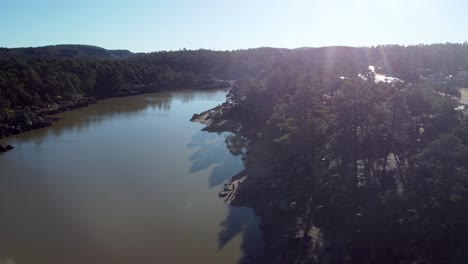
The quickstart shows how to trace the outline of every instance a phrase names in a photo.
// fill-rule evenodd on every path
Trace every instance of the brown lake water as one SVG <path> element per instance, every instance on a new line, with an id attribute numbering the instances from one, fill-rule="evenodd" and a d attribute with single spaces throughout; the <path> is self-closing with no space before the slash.
<path id="1" fill-rule="evenodd" d="M 238 263 L 246 261 L 250 255 L 258 255 L 261 251 L 261 234 L 257 227 L 259 222 L 251 209 L 230 207 L 216 196 L 224 183 L 243 168 L 240 158 L 232 155 L 225 145 L 226 133 L 221 134 L 202 132 L 203 125 L 189 121 L 192 114 L 204 111 L 224 102 L 227 90 L 187 91 L 167 92 L 103 100 L 94 105 L 61 114 L 62 119 L 49 128 L 32 131 L 0 140 L 0 144 L 16 146 L 14 150 L 0 154 L 0 264 L 85 264 L 174 263 Z"/>

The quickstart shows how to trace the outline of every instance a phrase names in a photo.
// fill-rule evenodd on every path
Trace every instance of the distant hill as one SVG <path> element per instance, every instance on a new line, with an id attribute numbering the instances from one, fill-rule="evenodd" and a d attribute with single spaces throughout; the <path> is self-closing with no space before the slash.
<path id="1" fill-rule="evenodd" d="M 127 50 L 108 50 L 100 47 L 87 45 L 68 45 L 55 45 L 40 47 L 14 48 L 9 49 L 7 48 L 0 48 L 0 58 L 3 58 L 13 56 L 36 57 L 59 58 L 72 58 L 83 57 L 94 58 L 117 59 L 123 59 L 135 56 L 136 54 L 131 52 Z"/>

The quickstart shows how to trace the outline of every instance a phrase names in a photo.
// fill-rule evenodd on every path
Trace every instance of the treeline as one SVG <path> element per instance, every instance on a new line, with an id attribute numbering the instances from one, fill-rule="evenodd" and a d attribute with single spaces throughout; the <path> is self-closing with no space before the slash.
<path id="1" fill-rule="evenodd" d="M 274 72 L 266 79 L 248 78 L 237 82 L 230 92 L 221 117 L 241 123 L 242 134 L 248 141 L 247 168 L 254 172 L 249 179 L 251 188 L 246 187 L 242 195 L 249 198 L 262 218 L 264 231 L 268 234 L 266 263 L 466 263 L 468 259 L 468 135 L 468 115 L 459 106 L 456 89 L 448 89 L 461 85 L 448 78 L 437 81 L 424 77 L 416 82 L 375 83 L 373 72 L 367 72 L 367 81 L 357 77 L 340 78 L 340 74 L 326 79 L 318 72 L 305 73 L 301 70 L 288 68 Z M 439 68 L 432 64 L 432 71 L 452 69 L 458 71 L 465 68 L 460 60 L 460 64 Z M 275 218 L 282 219 L 282 224 L 271 220 Z M 292 212 L 288 217 L 284 215 L 284 210 Z"/>
<path id="2" fill-rule="evenodd" d="M 263 48 L 233 51 L 216 51 L 204 50 L 190 51 L 158 52 L 145 55 L 145 59 L 162 64 L 166 64 L 177 70 L 191 69 L 195 72 L 208 72 L 223 79 L 238 79 L 248 77 L 256 78 L 260 77 L 267 78 L 274 69 L 288 69 L 295 72 L 306 73 L 314 72 L 324 78 L 337 75 L 351 77 L 360 72 L 367 70 L 369 65 L 379 66 L 381 71 L 409 82 L 417 82 L 422 81 L 421 77 L 431 77 L 431 79 L 441 79 L 449 76 L 460 85 L 468 85 L 467 73 L 468 43 L 462 44 L 441 44 L 408 46 L 390 45 L 358 48 L 348 47 L 337 47 L 307 48 L 291 50 L 287 49 Z"/>
<path id="3" fill-rule="evenodd" d="M 238 80 L 243 78 L 266 79 L 275 72 L 291 72 L 295 74 L 313 73 L 322 82 L 334 81 L 337 75 L 353 79 L 357 74 L 367 74 L 369 65 L 375 65 L 376 69 L 412 83 L 427 82 L 436 83 L 441 92 L 454 94 L 457 87 L 468 85 L 468 43 L 409 46 L 384 46 L 364 48 L 338 47 L 290 49 L 261 48 L 235 51 L 185 50 L 144 54 L 136 54 L 123 50 L 107 50 L 97 47 L 82 45 L 62 45 L 37 48 L 0 49 L 0 137 L 33 128 L 30 118 L 19 118 L 24 112 L 29 115 L 48 114 L 86 105 L 100 98 L 129 95 L 165 90 L 187 88 L 204 89 L 228 87 L 228 83 L 218 80 Z M 17 125 L 29 124 L 25 128 Z"/>
<path id="4" fill-rule="evenodd" d="M 103 49 L 92 49 L 86 46 L 72 48 L 81 52 L 70 52 L 70 46 L 64 49 L 48 48 L 44 51 L 40 49 L 10 50 L 0 50 L 0 137 L 23 132 L 32 129 L 44 127 L 50 125 L 51 121 L 46 115 L 51 114 L 84 106 L 94 102 L 98 99 L 114 96 L 121 96 L 175 89 L 203 89 L 226 88 L 231 85 L 227 82 L 218 80 L 210 73 L 194 73 L 191 69 L 175 70 L 165 64 L 157 63 L 135 55 L 127 59 L 108 57 L 108 53 L 102 54 Z"/>
<path id="5" fill-rule="evenodd" d="M 209 84 L 214 81 L 213 76 L 206 74 L 194 74 L 189 71 L 176 72 L 166 65 L 160 65 L 135 61 L 130 62 L 125 60 L 93 60 L 77 58 L 73 59 L 50 60 L 44 59 L 26 60 L 14 58 L 1 60 L 0 69 L 0 84 L 1 90 L 0 99 L 3 106 L 10 107 L 14 109 L 25 107 L 33 107 L 62 100 L 69 100 L 86 95 L 101 97 L 111 96 L 129 89 L 137 89 L 139 85 L 154 85 L 161 88 L 172 89 L 185 87 L 190 88 Z"/>
<path id="6" fill-rule="evenodd" d="M 14 48 L 10 49 L 4 48 L 0 48 L 0 57 L 4 58 L 8 57 L 37 58 L 52 58 L 56 59 L 65 58 L 74 58 L 78 57 L 115 59 L 121 58 L 122 59 L 131 57 L 139 55 L 126 50 L 108 50 L 99 47 L 87 45 L 51 45 L 53 46 L 48 46 L 33 48 L 34 47 L 24 48 Z"/>
<path id="7" fill-rule="evenodd" d="M 241 124 L 243 138 L 231 137 L 230 147 L 240 149 L 247 138 L 246 166 L 256 172 L 248 180 L 255 191 L 249 194 L 260 216 L 279 214 L 278 207 L 293 212 L 279 222 L 269 222 L 273 217 L 263 217 L 264 231 L 275 239 L 267 240 L 267 263 L 290 263 L 292 259 L 309 263 L 463 263 L 467 262 L 468 209 L 468 119 L 463 111 L 458 110 L 458 88 L 468 86 L 468 43 L 409 46 L 384 46 L 364 48 L 336 47 L 298 49 L 294 50 L 266 48 L 232 51 L 186 50 L 115 56 L 97 49 L 80 50 L 79 46 L 38 50 L 0 50 L 0 131 L 19 132 L 17 122 L 28 123 L 41 117 L 17 113 L 47 113 L 47 109 L 91 97 L 99 98 L 181 88 L 217 88 L 227 84 L 216 80 L 238 80 L 230 92 L 223 110 L 223 118 L 234 120 Z M 396 83 L 375 83 L 368 65 L 374 65 L 378 71 L 404 80 Z M 308 240 L 310 231 L 318 228 L 320 235 Z M 292 239 L 297 242 L 296 246 L 283 248 Z M 4 125 L 13 120 L 13 127 Z M 357 75 L 366 76 L 366 82 Z"/>
<path id="8" fill-rule="evenodd" d="M 101 96 L 108 96 L 147 84 L 160 86 L 166 89 L 207 85 L 215 79 L 234 80 L 247 77 L 258 78 L 266 78 L 275 70 L 290 70 L 294 72 L 305 73 L 313 72 L 325 80 L 339 76 L 353 77 L 367 70 L 368 65 L 376 65 L 389 74 L 411 82 L 419 82 L 422 76 L 439 80 L 447 78 L 461 86 L 468 84 L 467 62 L 468 58 L 468 44 L 459 44 L 422 45 L 409 47 L 395 46 L 383 46 L 367 48 L 335 47 L 288 50 L 288 49 L 263 48 L 233 51 L 212 51 L 208 50 L 161 52 L 146 54 L 134 54 L 127 51 L 110 51 L 97 47 L 81 45 L 62 45 L 37 48 L 9 49 L 0 49 L 0 107 L 14 108 L 29 107 L 84 95 Z"/>
<path id="9" fill-rule="evenodd" d="M 48 115 L 84 106 L 94 102 L 98 99 L 113 96 L 123 96 L 177 89 L 203 89 L 226 88 L 230 86 L 228 82 L 216 80 L 211 74 L 195 74 L 190 71 L 175 71 L 166 65 L 160 65 L 149 62 L 139 61 L 95 59 L 83 58 L 52 59 L 37 58 L 29 60 L 14 57 L 0 60 L 0 137 L 6 136 L 50 125 L 53 120 L 45 116 Z"/>

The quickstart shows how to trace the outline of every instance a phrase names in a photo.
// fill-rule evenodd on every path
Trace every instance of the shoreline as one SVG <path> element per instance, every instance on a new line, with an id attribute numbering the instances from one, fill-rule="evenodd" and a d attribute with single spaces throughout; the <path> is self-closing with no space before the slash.
<path id="1" fill-rule="evenodd" d="M 34 130 L 49 127 L 55 122 L 61 119 L 59 118 L 51 116 L 89 106 L 103 100 L 111 98 L 131 96 L 169 91 L 176 91 L 185 89 L 187 88 L 173 89 L 160 89 L 162 88 L 152 89 L 154 88 L 151 84 L 136 90 L 127 90 L 118 92 L 108 96 L 84 96 L 74 100 L 64 101 L 60 103 L 53 103 L 45 107 L 35 107 L 31 108 L 27 107 L 19 110 L 11 110 L 7 112 L 8 118 L 0 122 L 0 139 L 6 138 L 15 135 Z M 207 87 L 207 85 L 189 89 L 190 90 L 213 90 L 230 88 L 223 82 L 219 82 Z"/>
<path id="2" fill-rule="evenodd" d="M 318 228 L 314 228 L 308 216 L 310 212 L 300 210 L 297 206 L 295 201 L 290 199 L 279 188 L 282 184 L 269 184 L 261 174 L 266 174 L 258 164 L 250 162 L 244 170 L 232 176 L 228 183 L 224 185 L 220 192 L 225 192 L 225 186 L 231 186 L 233 195 L 221 196 L 220 194 L 221 199 L 225 199 L 229 206 L 240 207 L 249 207 L 260 220 L 259 228 L 262 233 L 262 237 L 264 244 L 264 251 L 261 258 L 256 263 L 287 263 L 298 256 L 303 256 L 307 254 L 307 249 L 314 245 L 322 247 L 320 235 L 322 231 Z M 231 107 L 226 103 L 211 109 L 207 110 L 199 114 L 194 114 L 190 121 L 207 125 L 201 130 L 209 132 L 214 132 L 218 133 L 227 132 L 243 134 L 248 134 L 248 131 L 243 131 L 242 126 L 233 120 L 223 117 L 223 113 Z"/>
<path id="3" fill-rule="evenodd" d="M 242 129 L 242 126 L 236 122 L 232 120 L 226 119 L 221 117 L 224 112 L 228 111 L 229 107 L 227 103 L 223 103 L 223 104 L 210 109 L 198 114 L 194 113 L 190 121 L 200 123 L 206 126 L 201 131 L 214 132 L 219 132 L 217 133 L 225 132 L 240 133 Z"/>

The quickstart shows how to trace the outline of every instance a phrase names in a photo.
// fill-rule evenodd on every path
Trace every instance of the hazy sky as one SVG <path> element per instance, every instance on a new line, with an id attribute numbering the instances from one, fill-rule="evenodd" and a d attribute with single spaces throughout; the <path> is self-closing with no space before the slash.
<path id="1" fill-rule="evenodd" d="M 366 46 L 380 44 L 409 44 L 451 42 L 463 42 L 468 40 L 468 1 L 464 0 L 296 0 L 289 1 L 257 0 L 84 0 L 0 0 L 0 47 L 24 47 L 57 44 L 89 44 L 111 49 L 128 49 L 135 52 L 144 52 L 162 50 L 194 49 L 203 48 L 220 50 L 252 48 L 262 46 L 293 48 L 308 46 L 312 47 L 334 45 Z"/>

